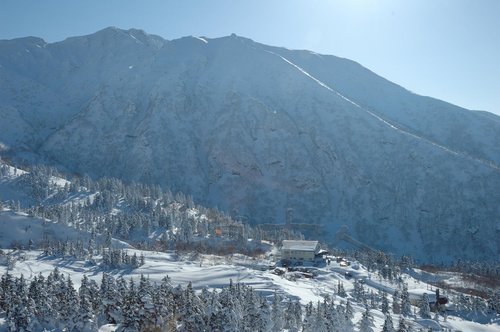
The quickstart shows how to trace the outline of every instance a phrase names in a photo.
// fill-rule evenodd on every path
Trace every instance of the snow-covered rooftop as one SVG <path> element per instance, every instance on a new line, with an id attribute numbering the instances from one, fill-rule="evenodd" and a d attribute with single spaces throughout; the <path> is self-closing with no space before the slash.
<path id="1" fill-rule="evenodd" d="M 282 243 L 282 249 L 284 250 L 288 250 L 309 251 L 315 251 L 318 245 L 318 241 L 309 241 L 301 240 L 303 241 L 293 240 L 283 240 Z"/>

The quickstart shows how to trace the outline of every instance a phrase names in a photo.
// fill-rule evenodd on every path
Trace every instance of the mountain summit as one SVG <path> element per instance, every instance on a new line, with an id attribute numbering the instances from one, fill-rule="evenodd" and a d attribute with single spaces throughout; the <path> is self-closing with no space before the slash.
<path id="1" fill-rule="evenodd" d="M 500 119 L 464 109 L 436 99 L 417 95 L 373 73 L 355 62 L 333 56 L 268 46 L 235 35 L 219 38 L 186 37 L 170 41 L 133 29 L 108 28 L 88 36 L 69 38 L 61 42 L 48 44 L 35 37 L 0 41 L 0 146 L 3 154 L 14 158 L 52 163 L 73 172 L 156 184 L 193 195 L 198 202 L 215 207 L 253 223 L 284 223 L 288 212 L 290 223 L 322 225 L 322 240 L 333 243 L 336 231 L 344 224 L 358 240 L 375 248 L 388 250 L 398 254 L 409 253 L 426 260 L 439 262 L 459 258 L 495 259 L 499 254 L 500 186 Z"/>

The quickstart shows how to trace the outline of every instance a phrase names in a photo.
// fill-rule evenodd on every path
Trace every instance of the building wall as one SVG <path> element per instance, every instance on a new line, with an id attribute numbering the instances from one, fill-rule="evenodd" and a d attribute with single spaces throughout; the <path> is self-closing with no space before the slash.
<path id="1" fill-rule="evenodd" d="M 314 260 L 315 256 L 315 252 L 311 251 L 307 251 L 289 250 L 283 250 L 282 254 L 282 258 L 285 259 L 307 260 Z"/>

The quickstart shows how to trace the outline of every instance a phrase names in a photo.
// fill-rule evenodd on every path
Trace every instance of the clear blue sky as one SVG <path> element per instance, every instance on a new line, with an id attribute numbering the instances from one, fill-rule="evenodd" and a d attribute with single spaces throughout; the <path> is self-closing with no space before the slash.
<path id="1" fill-rule="evenodd" d="M 89 34 L 108 26 L 123 28 L 139 28 L 167 39 L 173 39 L 188 35 L 218 37 L 235 33 L 262 43 L 296 49 L 307 49 L 320 53 L 336 55 L 354 60 L 382 76 L 417 93 L 434 97 L 471 109 L 480 109 L 500 114 L 500 0 L 295 0 L 233 0 L 189 1 L 146 0 L 140 1 L 116 0 L 1 0 L 0 5 L 0 39 L 10 39 L 29 35 L 41 37 L 50 42 L 59 41 L 71 36 Z"/>

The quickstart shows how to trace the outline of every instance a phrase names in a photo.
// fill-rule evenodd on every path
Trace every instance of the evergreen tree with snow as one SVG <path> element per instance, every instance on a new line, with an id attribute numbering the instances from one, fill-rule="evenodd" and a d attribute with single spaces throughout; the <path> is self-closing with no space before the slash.
<path id="1" fill-rule="evenodd" d="M 237 315 L 234 300 L 231 293 L 233 288 L 230 282 L 230 287 L 222 289 L 219 295 L 220 310 L 216 313 L 217 317 L 213 320 L 217 325 L 222 328 L 222 331 L 240 331 L 240 317 Z"/>
<path id="2" fill-rule="evenodd" d="M 139 302 L 139 298 L 134 281 L 130 279 L 128 290 L 128 292 L 124 298 L 123 311 L 122 309 L 123 317 L 123 321 L 120 331 L 139 331 L 141 327 L 141 315 Z"/>
<path id="3" fill-rule="evenodd" d="M 259 314 L 256 327 L 255 328 L 256 331 L 268 331 L 270 327 L 270 308 L 266 299 L 262 298 L 260 298 Z"/>
<path id="4" fill-rule="evenodd" d="M 378 309 L 378 302 L 374 292 L 372 291 L 374 290 L 370 290 L 370 297 L 369 295 L 370 303 L 370 307 L 373 309 Z"/>
<path id="5" fill-rule="evenodd" d="M 386 314 L 385 315 L 389 314 L 389 304 L 387 296 L 388 295 L 384 292 L 382 295 L 381 308 L 382 313 Z"/>
<path id="6" fill-rule="evenodd" d="M 352 295 L 354 300 L 359 303 L 363 303 L 366 301 L 365 294 L 365 290 L 363 285 L 359 280 L 355 280 L 354 282 L 354 286 L 353 293 Z"/>
<path id="7" fill-rule="evenodd" d="M 403 285 L 403 289 L 401 295 L 401 314 L 405 316 L 410 316 L 412 315 L 412 311 L 411 307 L 410 298 L 408 290 L 408 286 L 405 282 Z"/>
<path id="8" fill-rule="evenodd" d="M 149 326 L 154 325 L 155 318 L 154 315 L 155 313 L 153 301 L 153 294 L 154 292 L 153 287 L 149 279 L 142 274 L 141 275 L 137 291 L 138 298 L 139 300 L 138 304 L 140 308 L 141 322 L 141 326 Z"/>
<path id="9" fill-rule="evenodd" d="M 255 292 L 250 288 L 245 291 L 243 299 L 242 308 L 243 313 L 242 316 L 242 326 L 241 324 L 242 331 L 252 331 L 259 323 L 260 318 L 259 307 L 259 301 L 256 297 Z"/>
<path id="10" fill-rule="evenodd" d="M 153 294 L 153 300 L 155 312 L 154 316 L 155 318 L 155 326 L 164 326 L 168 320 L 170 316 L 173 304 L 172 292 L 172 288 L 170 278 L 166 275 L 161 281 L 159 286 Z"/>
<path id="11" fill-rule="evenodd" d="M 404 316 L 401 315 L 399 318 L 399 320 L 397 332 L 410 332 L 412 331 L 411 326 L 405 319 Z"/>
<path id="12" fill-rule="evenodd" d="M 299 331 L 301 330 L 302 318 L 302 309 L 299 302 L 295 301 L 288 301 L 284 314 L 285 322 L 284 328 L 290 332 Z"/>
<path id="13" fill-rule="evenodd" d="M 74 324 L 77 319 L 79 309 L 79 305 L 78 296 L 73 284 L 70 275 L 67 276 L 66 285 L 62 297 L 60 315 L 60 319 L 63 323 L 69 330 L 73 330 Z"/>
<path id="14" fill-rule="evenodd" d="M 40 272 L 39 276 L 34 278 L 30 285 L 29 291 L 29 295 L 34 301 L 34 311 L 36 315 L 39 326 L 45 328 L 49 329 L 54 327 L 58 314 L 55 309 L 53 305 L 53 297 L 49 295 L 47 282 L 44 276 Z"/>
<path id="15" fill-rule="evenodd" d="M 276 332 L 282 331 L 282 330 L 284 326 L 284 316 L 283 309 L 281 305 L 281 300 L 282 302 L 281 296 L 279 296 L 275 291 L 273 298 L 271 309 L 271 331 Z"/>
<path id="16" fill-rule="evenodd" d="M 333 330 L 334 326 L 339 326 L 340 323 L 338 318 L 337 311 L 332 299 L 330 297 L 326 296 L 323 301 L 322 308 L 322 314 L 324 318 L 326 329 L 329 331 Z"/>
<path id="17" fill-rule="evenodd" d="M 218 314 L 221 310 L 221 306 L 218 300 L 218 294 L 216 290 L 212 290 L 214 291 L 210 292 L 206 307 L 207 322 L 207 326 L 208 330 L 213 331 L 222 331 L 222 322 L 220 319 L 220 315 Z M 243 325 L 248 320 L 248 316 L 243 316 Z"/>
<path id="18" fill-rule="evenodd" d="M 202 307 L 202 303 L 198 297 L 194 292 L 191 282 L 189 282 L 183 294 L 182 301 L 179 307 L 179 320 L 182 324 L 179 330 L 182 331 L 202 331 L 206 329 L 205 321 L 203 316 L 204 308 Z"/>
<path id="19" fill-rule="evenodd" d="M 337 307 L 339 312 L 344 314 L 338 317 L 342 318 L 344 318 L 340 320 L 341 324 L 338 331 L 342 331 L 349 332 L 354 330 L 354 325 L 352 321 L 354 317 L 354 311 L 350 301 L 348 300 L 347 300 L 345 308 L 340 304 Z"/>
<path id="20" fill-rule="evenodd" d="M 343 282 L 342 284 L 340 281 L 338 281 L 337 290 L 338 297 L 339 296 L 344 298 L 347 297 L 347 294 L 344 288 Z"/>
<path id="21" fill-rule="evenodd" d="M 4 274 L 3 274 L 0 280 L 0 309 L 8 313 L 11 308 L 13 302 L 12 298 L 15 290 L 14 284 L 14 280 L 11 274 L 8 271 Z"/>
<path id="22" fill-rule="evenodd" d="M 52 322 L 56 324 L 55 328 L 60 328 L 62 323 L 61 315 L 67 310 L 63 308 L 65 302 L 64 297 L 66 292 L 67 284 L 66 280 L 57 267 L 48 275 L 47 280 L 47 290 L 48 296 L 50 303 L 50 307 L 54 316 Z"/>
<path id="23" fill-rule="evenodd" d="M 313 309 L 313 313 L 312 320 L 308 325 L 308 330 L 304 329 L 304 332 L 327 332 L 327 325 L 325 319 L 325 311 L 323 306 L 321 302 L 317 301 L 317 306 Z"/>
<path id="24" fill-rule="evenodd" d="M 383 327 L 382 332 L 395 332 L 391 315 L 386 315 Z"/>
<path id="25" fill-rule="evenodd" d="M 77 317 L 75 325 L 75 329 L 82 332 L 93 331 L 97 330 L 97 324 L 93 304 L 93 298 L 92 289 L 88 277 L 84 275 L 78 292 L 79 300 L 79 308 Z"/>
<path id="26" fill-rule="evenodd" d="M 101 318 L 100 321 L 103 323 L 109 323 L 116 324 L 118 319 L 116 318 L 120 316 L 119 309 L 117 303 L 118 296 L 115 279 L 111 276 L 106 273 L 103 273 L 99 292 L 100 302 L 100 308 L 99 310 Z"/>
<path id="27" fill-rule="evenodd" d="M 306 305 L 305 310 L 305 314 L 303 320 L 302 327 L 303 325 L 303 331 L 312 331 L 313 323 L 313 306 L 312 302 L 310 302 Z"/>
<path id="28" fill-rule="evenodd" d="M 396 289 L 393 294 L 392 301 L 392 310 L 394 314 L 400 314 L 401 312 L 401 306 L 400 302 L 401 300 L 401 296 L 400 292 Z"/>
<path id="29" fill-rule="evenodd" d="M 16 278 L 14 288 L 15 289 L 10 300 L 12 301 L 10 310 L 7 312 L 6 319 L 9 331 L 32 331 L 34 323 L 36 319 L 33 311 L 33 307 L 28 295 L 28 288 L 23 275 L 21 274 L 20 278 Z"/>
<path id="30" fill-rule="evenodd" d="M 429 302 L 428 297 L 426 293 L 424 293 L 421 300 L 420 301 L 419 310 L 419 314 L 422 318 L 427 319 L 431 318 Z"/>
<path id="31" fill-rule="evenodd" d="M 358 324 L 360 332 L 373 332 L 374 323 L 373 322 L 373 317 L 370 312 L 368 307 L 367 306 L 364 312 L 363 311 L 362 317 Z"/>

